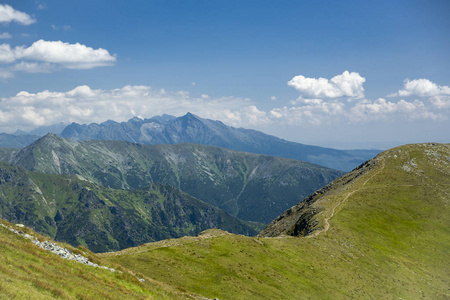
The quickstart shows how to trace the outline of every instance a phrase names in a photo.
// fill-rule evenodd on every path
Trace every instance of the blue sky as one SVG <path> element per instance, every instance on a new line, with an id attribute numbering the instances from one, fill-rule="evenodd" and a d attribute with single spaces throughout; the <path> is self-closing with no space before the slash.
<path id="1" fill-rule="evenodd" d="M 52 1 L 22 0 L 0 2 L 0 132 L 13 132 L 18 129 L 26 130 L 63 121 L 84 123 L 101 122 L 109 119 L 123 121 L 135 116 L 146 118 L 163 113 L 182 115 L 189 111 L 202 117 L 220 120 L 232 126 L 258 129 L 296 142 L 341 148 L 385 148 L 406 143 L 431 141 L 450 142 L 450 1 L 148 1 Z"/>

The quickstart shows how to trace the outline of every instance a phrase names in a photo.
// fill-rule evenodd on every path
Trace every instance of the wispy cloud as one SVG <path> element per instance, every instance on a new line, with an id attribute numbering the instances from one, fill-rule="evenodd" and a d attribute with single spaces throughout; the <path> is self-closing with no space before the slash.
<path id="1" fill-rule="evenodd" d="M 66 25 L 58 26 L 53 24 L 51 25 L 52 29 L 56 30 L 60 30 L 60 29 L 65 31 L 69 31 L 73 29 L 72 28 L 70 25 Z"/>
<path id="2" fill-rule="evenodd" d="M 47 8 L 47 4 L 44 2 L 42 2 L 36 1 L 37 5 L 37 9 L 42 10 L 48 9 Z"/>
<path id="3" fill-rule="evenodd" d="M 2 33 L 0 33 L 0 39 L 8 39 L 12 38 L 12 35 L 6 32 Z"/>

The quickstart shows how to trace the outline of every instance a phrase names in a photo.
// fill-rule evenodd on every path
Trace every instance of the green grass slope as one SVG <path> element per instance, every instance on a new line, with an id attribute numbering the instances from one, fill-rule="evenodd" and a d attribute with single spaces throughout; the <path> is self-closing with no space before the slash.
<path id="1" fill-rule="evenodd" d="M 199 199 L 224 210 L 234 216 L 244 220 L 267 223 L 312 192 L 342 175 L 343 172 L 296 160 L 241 152 L 210 146 L 190 144 L 166 145 L 142 145 L 119 141 L 92 141 L 78 142 L 49 134 L 31 145 L 20 150 L 9 162 L 33 171 L 52 174 L 77 174 L 88 180 L 104 186 L 119 189 L 136 189 L 143 188 L 154 182 L 171 185 Z"/>
<path id="2" fill-rule="evenodd" d="M 231 232 L 250 235 L 256 235 L 262 224 L 245 222 L 234 217 L 173 187 L 159 184 L 152 184 L 144 189 L 134 190 L 118 190 L 107 188 L 81 180 L 74 175 L 68 176 L 35 173 L 9 164 L 0 163 L 0 216 L 12 222 L 25 224 L 40 232 L 58 240 L 67 242 L 75 246 L 82 245 L 95 252 L 118 250 L 152 241 L 189 235 L 194 235 L 208 228 L 221 228 Z"/>
<path id="3" fill-rule="evenodd" d="M 62 245 L 75 253 L 84 254 L 92 261 L 101 265 L 116 268 L 116 272 L 94 267 L 63 259 L 57 255 L 42 249 L 35 245 L 29 240 L 12 232 L 0 225 L 0 299 L 197 299 L 201 298 L 185 291 L 177 290 L 168 285 L 155 281 L 140 274 L 136 274 L 117 265 L 112 265 L 85 249 L 77 249 L 65 244 Z M 15 228 L 33 235 L 42 241 L 49 239 L 26 228 Z M 0 219 L 0 224 L 13 228 L 13 224 Z M 138 279 L 144 279 L 143 283 Z"/>
<path id="4" fill-rule="evenodd" d="M 199 293 L 211 298 L 228 299 L 450 299 L 450 215 L 449 211 L 450 193 L 450 144 L 419 144 L 399 147 L 384 152 L 358 169 L 341 178 L 312 197 L 307 205 L 293 208 L 285 216 L 269 226 L 271 230 L 264 230 L 259 237 L 253 238 L 212 231 L 200 236 L 154 243 L 113 253 L 103 254 L 106 259 L 143 273 L 152 278 Z M 294 215 L 289 221 L 281 222 Z M 300 236 L 292 237 L 293 232 Z M 270 234 L 274 237 L 261 237 Z"/>

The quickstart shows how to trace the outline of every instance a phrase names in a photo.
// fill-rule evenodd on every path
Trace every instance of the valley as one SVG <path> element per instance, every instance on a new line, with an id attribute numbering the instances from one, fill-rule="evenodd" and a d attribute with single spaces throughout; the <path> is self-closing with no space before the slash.
<path id="1" fill-rule="evenodd" d="M 242 220 L 264 223 L 268 223 L 281 213 L 315 190 L 345 173 L 343 172 L 296 160 L 234 151 L 217 147 L 193 144 L 161 145 L 143 145 L 120 141 L 90 141 L 80 142 L 62 138 L 53 134 L 48 134 L 30 145 L 18 151 L 4 152 L 0 159 L 32 171 L 50 174 L 76 174 L 82 179 L 115 189 L 142 189 L 152 183 L 160 183 L 173 186 Z"/>

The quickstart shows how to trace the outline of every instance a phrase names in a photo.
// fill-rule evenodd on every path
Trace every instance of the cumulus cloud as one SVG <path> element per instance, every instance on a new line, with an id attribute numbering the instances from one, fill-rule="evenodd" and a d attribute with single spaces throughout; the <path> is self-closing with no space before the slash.
<path id="1" fill-rule="evenodd" d="M 0 63 L 12 63 L 18 61 L 22 61 L 15 66 L 15 70 L 34 72 L 47 72 L 58 67 L 73 69 L 87 69 L 104 66 L 110 66 L 116 61 L 116 57 L 112 55 L 106 50 L 101 48 L 96 49 L 77 43 L 73 44 L 65 43 L 61 41 L 50 41 L 38 40 L 29 47 L 21 46 L 13 48 L 8 44 L 0 44 Z"/>
<path id="2" fill-rule="evenodd" d="M 295 76 L 293 79 L 288 82 L 288 85 L 293 87 L 299 91 L 303 96 L 312 97 L 336 98 L 341 97 L 362 98 L 364 95 L 364 91 L 363 84 L 366 79 L 358 74 L 360 73 L 344 71 L 341 75 L 337 75 L 329 80 L 325 78 L 308 78 L 302 75 Z"/>
<path id="3" fill-rule="evenodd" d="M 437 108 L 438 109 L 450 109 L 450 96 L 440 95 L 432 97 L 429 99 L 433 106 Z"/>
<path id="4" fill-rule="evenodd" d="M 110 55 L 108 51 L 102 48 L 96 49 L 83 45 L 79 43 L 71 44 L 60 41 L 48 41 L 40 40 L 35 42 L 29 48 L 21 47 L 16 47 L 15 50 L 16 59 L 34 60 L 62 65 L 67 68 L 78 69 L 87 69 L 102 66 L 106 66 L 110 65 L 116 61 L 115 57 Z"/>
<path id="5" fill-rule="evenodd" d="M 125 86 L 121 88 L 109 90 L 94 89 L 84 84 L 66 92 L 44 91 L 38 93 L 20 92 L 12 97 L 0 99 L 0 132 L 11 132 L 17 129 L 28 130 L 37 126 L 54 124 L 63 121 L 70 121 L 82 123 L 101 122 L 111 119 L 119 121 L 123 121 L 138 115 L 148 117 L 165 113 L 180 116 L 190 111 L 203 117 L 221 120 L 233 126 L 246 126 L 262 124 L 269 122 L 266 112 L 259 110 L 249 99 L 231 97 L 213 98 L 200 96 L 195 98 L 185 91 L 171 92 L 160 89 L 154 89 L 149 86 Z"/>
<path id="6" fill-rule="evenodd" d="M 102 122 L 108 119 L 123 121 L 135 116 L 149 117 L 166 113 L 178 116 L 191 112 L 203 117 L 222 121 L 230 126 L 251 128 L 263 130 L 282 127 L 297 128 L 296 126 L 331 128 L 342 126 L 369 126 L 368 124 L 381 124 L 387 121 L 401 123 L 407 122 L 411 124 L 416 120 L 426 120 L 430 122 L 448 120 L 450 109 L 450 95 L 438 95 L 425 99 L 414 99 L 388 100 L 381 98 L 373 101 L 365 98 L 348 99 L 323 97 L 305 98 L 301 96 L 284 106 L 273 100 L 272 108 L 261 109 L 255 102 L 247 98 L 229 97 L 214 98 L 204 94 L 193 96 L 187 91 L 169 91 L 144 85 L 128 85 L 120 88 L 108 90 L 95 89 L 83 84 L 65 92 L 45 91 L 34 93 L 23 91 L 14 96 L 0 99 L 0 131 L 12 132 L 18 129 L 27 130 L 37 126 L 54 124 L 64 121 L 83 123 Z M 14 67 L 25 69 L 30 73 L 34 69 L 42 69 L 44 63 L 50 69 L 54 64 L 48 62 L 20 63 Z M 8 78 L 11 74 L 0 68 L 0 78 Z"/>
<path id="7" fill-rule="evenodd" d="M 0 63 L 9 63 L 14 62 L 16 58 L 15 57 L 14 51 L 11 48 L 9 44 L 0 44 Z"/>
<path id="8" fill-rule="evenodd" d="M 404 84 L 404 88 L 395 93 L 388 96 L 399 96 L 403 97 L 412 96 L 419 96 L 423 97 L 427 96 L 450 95 L 450 86 L 440 86 L 427 79 L 414 79 L 416 80 L 405 79 Z"/>
<path id="9" fill-rule="evenodd" d="M 28 25 L 32 24 L 36 22 L 36 20 L 31 17 L 27 14 L 23 12 L 19 11 L 16 10 L 9 5 L 5 4 L 0 4 L 0 23 L 5 23 L 16 22 L 23 25 Z"/>
<path id="10" fill-rule="evenodd" d="M 448 119 L 448 113 L 442 110 L 450 109 L 450 88 L 446 86 L 440 86 L 426 79 L 404 80 L 404 89 L 398 91 L 394 96 L 434 96 L 425 101 L 416 100 L 410 101 L 403 99 L 396 101 L 388 101 L 384 98 L 380 98 L 374 101 L 365 99 L 363 85 L 365 79 L 357 73 L 345 71 L 343 74 L 335 76 L 329 80 L 324 78 L 306 78 L 300 75 L 293 78 L 288 84 L 296 88 L 302 94 L 295 100 L 290 101 L 290 107 L 274 108 L 269 114 L 274 118 L 290 124 L 310 124 L 314 125 L 347 123 L 352 124 L 377 120 L 393 119 L 402 120 L 439 120 Z"/>

